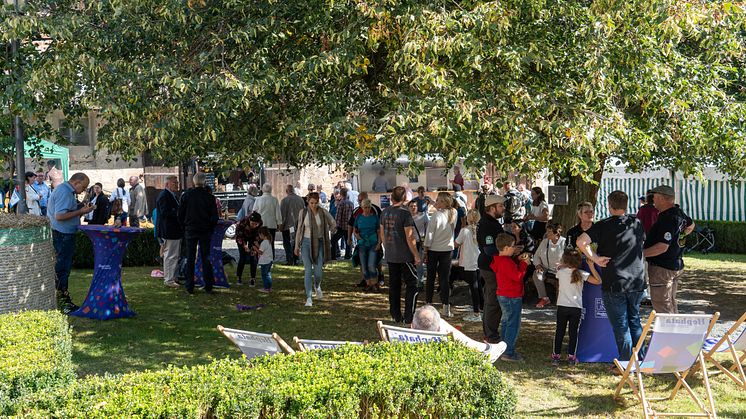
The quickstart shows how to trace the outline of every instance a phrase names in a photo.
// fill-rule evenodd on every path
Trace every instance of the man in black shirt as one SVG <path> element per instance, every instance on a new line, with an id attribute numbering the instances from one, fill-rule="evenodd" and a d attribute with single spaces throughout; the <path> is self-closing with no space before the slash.
<path id="1" fill-rule="evenodd" d="M 604 268 L 601 272 L 603 300 L 607 314 L 614 333 L 620 360 L 626 361 L 631 358 L 632 348 L 638 341 L 642 332 L 639 311 L 640 304 L 646 287 L 643 260 L 643 245 L 645 236 L 643 226 L 636 217 L 626 214 L 628 199 L 627 194 L 621 191 L 614 191 L 608 197 L 608 205 L 611 216 L 596 223 L 578 238 L 576 247 L 587 256 L 589 263 L 594 263 Z M 598 245 L 596 252 L 591 248 L 591 242 Z"/>
<path id="2" fill-rule="evenodd" d="M 219 219 L 215 198 L 210 189 L 206 185 L 206 178 L 205 173 L 199 172 L 194 175 L 193 180 L 195 186 L 184 193 L 178 211 L 178 220 L 184 232 L 187 259 L 186 268 L 186 291 L 190 294 L 194 294 L 194 275 L 197 247 L 199 246 L 203 270 L 203 276 L 205 284 L 204 291 L 212 294 L 213 282 L 213 273 L 210 261 L 211 237 Z"/>
<path id="3" fill-rule="evenodd" d="M 477 242 L 480 252 L 478 259 L 478 264 L 481 279 L 484 283 L 484 292 L 483 327 L 486 343 L 500 343 L 499 328 L 501 317 L 501 310 L 497 300 L 497 286 L 495 274 L 490 265 L 494 256 L 498 253 L 495 243 L 495 238 L 504 231 L 498 219 L 503 216 L 505 210 L 503 197 L 498 195 L 485 195 L 485 214 L 480 220 L 477 227 Z"/>
<path id="4" fill-rule="evenodd" d="M 676 297 L 679 277 L 683 271 L 684 266 L 682 257 L 683 249 L 679 244 L 679 238 L 683 232 L 690 233 L 694 227 L 692 219 L 688 216 L 674 203 L 675 195 L 674 189 L 666 185 L 660 185 L 652 190 L 653 194 L 653 204 L 659 212 L 657 220 L 652 226 L 645 241 L 644 248 L 644 256 L 647 258 L 651 297 L 654 310 L 659 313 L 678 313 Z"/>

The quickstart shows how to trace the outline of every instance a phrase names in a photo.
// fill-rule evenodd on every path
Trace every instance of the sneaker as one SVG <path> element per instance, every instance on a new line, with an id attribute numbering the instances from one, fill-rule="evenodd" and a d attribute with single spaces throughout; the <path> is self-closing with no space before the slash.
<path id="1" fill-rule="evenodd" d="M 474 313 L 465 317 L 464 316 L 464 321 L 473 322 L 481 322 L 482 320 L 481 314 L 479 313 Z"/>
<path id="2" fill-rule="evenodd" d="M 259 292 L 266 293 L 270 293 L 271 291 L 272 290 L 267 288 L 263 288 L 259 290 Z"/>
<path id="3" fill-rule="evenodd" d="M 74 304 L 71 299 L 67 292 L 57 292 L 57 304 L 62 313 L 66 315 L 78 310 L 80 307 Z"/>
<path id="4" fill-rule="evenodd" d="M 236 285 L 240 286 L 244 284 L 243 283 L 241 279 L 242 278 L 237 278 L 236 283 Z"/>
<path id="5" fill-rule="evenodd" d="M 255 279 L 253 278 L 250 280 L 250 284 L 249 282 L 250 287 L 254 287 L 255 285 Z"/>
<path id="6" fill-rule="evenodd" d="M 313 298 L 309 297 L 306 299 L 305 306 L 306 307 L 312 307 L 313 303 L 312 305 L 312 299 Z"/>
<path id="7" fill-rule="evenodd" d="M 323 298 L 323 293 L 320 287 L 317 287 L 315 291 L 316 293 L 316 297 L 318 300 L 322 300 Z"/>
<path id="8" fill-rule="evenodd" d="M 500 342 L 496 344 L 487 344 L 487 346 L 483 353 L 488 356 L 490 363 L 494 363 L 504 353 L 507 348 L 507 344 L 504 342 Z"/>
<path id="9" fill-rule="evenodd" d="M 449 304 L 445 304 L 443 307 L 443 312 L 442 316 L 445 317 L 453 317 L 452 313 L 451 312 L 451 308 Z"/>
<path id="10" fill-rule="evenodd" d="M 535 307 L 538 308 L 543 308 L 547 305 L 550 304 L 550 300 L 548 297 L 544 297 L 539 300 Z"/>
<path id="11" fill-rule="evenodd" d="M 552 354 L 551 357 L 551 362 L 553 366 L 558 366 L 560 361 L 560 355 L 558 354 Z"/>
<path id="12" fill-rule="evenodd" d="M 172 288 L 179 288 L 180 286 L 180 285 L 173 281 L 164 281 L 164 285 L 167 287 Z"/>
<path id="13" fill-rule="evenodd" d="M 569 364 L 573 366 L 577 365 L 579 362 L 576 356 L 577 355 L 568 355 L 567 360 L 568 364 Z"/>
<path id="14" fill-rule="evenodd" d="M 511 356 L 506 354 L 503 354 L 500 358 L 500 360 L 504 361 L 513 362 L 519 362 L 523 361 L 523 357 L 520 354 L 516 353 L 515 354 Z"/>

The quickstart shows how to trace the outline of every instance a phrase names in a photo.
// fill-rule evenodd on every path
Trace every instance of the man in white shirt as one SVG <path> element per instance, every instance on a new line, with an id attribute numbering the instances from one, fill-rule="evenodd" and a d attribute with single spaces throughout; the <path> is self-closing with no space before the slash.
<path id="1" fill-rule="evenodd" d="M 279 202 L 277 198 L 272 195 L 272 187 L 269 183 L 265 183 L 262 187 L 263 194 L 255 199 L 253 211 L 259 213 L 261 217 L 264 226 L 268 228 L 272 239 L 270 240 L 272 245 L 273 255 L 273 261 L 275 254 L 274 243 L 275 235 L 277 231 L 278 225 L 281 225 L 283 221 Z"/>
<path id="2" fill-rule="evenodd" d="M 348 192 L 347 196 L 350 201 L 351 201 L 353 205 L 353 209 L 357 208 L 359 206 L 358 199 L 359 192 L 352 189 L 352 185 L 350 182 L 346 182 L 344 185 Z"/>

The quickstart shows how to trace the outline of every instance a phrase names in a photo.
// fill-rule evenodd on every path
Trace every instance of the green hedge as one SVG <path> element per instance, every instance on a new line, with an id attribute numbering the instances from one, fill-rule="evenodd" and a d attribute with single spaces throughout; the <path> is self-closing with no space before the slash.
<path id="1" fill-rule="evenodd" d="M 351 345 L 335 351 L 317 351 L 289 356 L 262 357 L 251 361 L 227 359 L 196 367 L 170 368 L 163 371 L 134 373 L 121 376 L 91 377 L 55 392 L 41 392 L 13 413 L 28 417 L 71 417 L 104 418 L 118 417 L 261 418 L 302 417 L 307 418 L 408 417 L 509 418 L 515 414 L 516 396 L 494 367 L 484 362 L 483 356 L 455 343 L 417 344 L 393 344 L 379 343 L 363 347 Z"/>
<path id="2" fill-rule="evenodd" d="M 133 241 L 129 243 L 123 262 L 123 266 L 151 266 L 158 265 L 156 259 L 159 255 L 160 246 L 154 236 L 153 229 L 146 229 L 143 233 L 138 235 Z M 73 267 L 91 269 L 94 265 L 94 256 L 92 242 L 85 234 L 79 231 L 76 237 L 75 251 L 73 259 Z"/>
<path id="3" fill-rule="evenodd" d="M 48 389 L 71 383 L 75 376 L 72 361 L 71 333 L 65 316 L 57 312 L 30 311 L 0 315 L 0 416 L 6 415 L 15 399 L 25 397 L 36 391 Z"/>
<path id="4" fill-rule="evenodd" d="M 708 227 L 714 230 L 715 240 L 715 252 L 724 253 L 731 253 L 746 254 L 746 222 L 710 221 L 695 220 L 696 225 L 700 227 Z"/>

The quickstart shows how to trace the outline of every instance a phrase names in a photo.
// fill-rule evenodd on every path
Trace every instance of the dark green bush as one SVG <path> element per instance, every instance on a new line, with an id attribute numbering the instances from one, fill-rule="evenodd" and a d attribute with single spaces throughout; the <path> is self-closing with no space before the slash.
<path id="1" fill-rule="evenodd" d="M 715 240 L 715 252 L 726 253 L 733 253 L 746 254 L 746 222 L 710 221 L 695 220 L 696 225 L 700 227 L 708 227 L 714 230 Z M 694 233 L 688 238 L 688 244 L 692 243 Z"/>
<path id="2" fill-rule="evenodd" d="M 72 362 L 72 352 L 71 335 L 66 317 L 57 312 L 30 311 L 0 315 L 0 416 L 4 416 L 10 408 L 15 399 L 27 396 L 34 392 L 41 390 L 47 391 L 51 388 L 70 384 L 74 378 L 74 368 Z"/>
<path id="3" fill-rule="evenodd" d="M 153 233 L 153 229 L 146 229 L 143 233 L 137 236 L 133 241 L 129 243 L 123 262 L 123 266 L 149 266 L 158 265 L 156 259 L 159 255 L 159 251 L 160 247 Z M 76 236 L 76 247 L 73 259 L 73 266 L 76 268 L 82 268 L 91 269 L 94 265 L 94 258 L 92 242 L 85 234 L 79 231 Z"/>
<path id="4" fill-rule="evenodd" d="M 116 417 L 267 418 L 294 417 L 314 418 L 401 417 L 502 418 L 514 416 L 516 397 L 495 368 L 484 362 L 483 356 L 455 343 L 433 344 L 392 344 L 380 343 L 363 347 L 353 345 L 334 351 L 318 351 L 287 356 L 264 357 L 247 362 L 243 360 L 221 360 L 208 365 L 186 368 L 172 368 L 162 371 L 89 378 L 53 393 L 43 392 L 19 408 L 15 413 L 35 417 L 71 417 L 104 418 Z"/>

